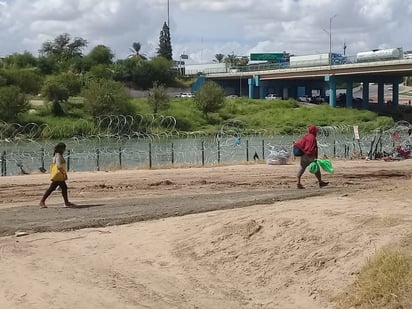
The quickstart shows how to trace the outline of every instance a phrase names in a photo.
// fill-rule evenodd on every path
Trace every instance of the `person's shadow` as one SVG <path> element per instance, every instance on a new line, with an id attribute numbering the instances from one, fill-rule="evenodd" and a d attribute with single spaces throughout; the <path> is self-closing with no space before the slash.
<path id="1" fill-rule="evenodd" d="M 76 204 L 74 205 L 66 208 L 68 208 L 79 209 L 95 207 L 105 206 L 107 204 Z"/>

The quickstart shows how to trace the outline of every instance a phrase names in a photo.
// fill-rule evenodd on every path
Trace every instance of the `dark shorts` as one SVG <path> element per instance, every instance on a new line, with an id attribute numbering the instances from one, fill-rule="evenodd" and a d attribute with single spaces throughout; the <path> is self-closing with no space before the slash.
<path id="1" fill-rule="evenodd" d="M 300 160 L 300 164 L 301 168 L 305 169 L 306 168 L 308 167 L 311 162 L 315 160 L 314 158 L 310 157 L 305 154 L 302 156 L 301 156 Z"/>

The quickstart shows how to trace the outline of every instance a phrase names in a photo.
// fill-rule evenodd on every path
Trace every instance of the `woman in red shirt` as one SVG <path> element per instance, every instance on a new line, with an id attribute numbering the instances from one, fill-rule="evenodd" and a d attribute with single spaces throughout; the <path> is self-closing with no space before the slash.
<path id="1" fill-rule="evenodd" d="M 310 163 L 318 158 L 318 153 L 317 138 L 318 128 L 314 125 L 310 125 L 308 128 L 308 133 L 304 135 L 301 139 L 294 143 L 294 146 L 298 147 L 303 153 L 300 160 L 300 167 L 297 174 L 297 188 L 304 189 L 304 187 L 301 183 L 301 178 L 306 169 Z M 322 181 L 321 176 L 320 169 L 315 175 L 318 181 L 320 188 L 327 186 L 328 182 Z"/>

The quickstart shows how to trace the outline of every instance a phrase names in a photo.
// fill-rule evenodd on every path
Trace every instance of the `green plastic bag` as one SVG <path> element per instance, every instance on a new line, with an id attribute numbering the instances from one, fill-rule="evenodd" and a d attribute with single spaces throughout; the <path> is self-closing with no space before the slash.
<path id="1" fill-rule="evenodd" d="M 315 174 L 319 172 L 319 166 L 317 162 L 315 161 L 317 160 L 313 161 L 309 164 L 308 168 L 310 173 Z"/>
<path id="2" fill-rule="evenodd" d="M 330 173 L 334 173 L 334 169 L 330 160 L 324 159 L 318 159 L 317 162 L 320 167 L 326 172 Z"/>

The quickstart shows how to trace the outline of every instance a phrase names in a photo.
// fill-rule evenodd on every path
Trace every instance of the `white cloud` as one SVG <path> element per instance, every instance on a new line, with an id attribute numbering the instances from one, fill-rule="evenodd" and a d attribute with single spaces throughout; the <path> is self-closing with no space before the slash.
<path id="1" fill-rule="evenodd" d="M 397 47 L 412 49 L 412 40 L 408 33 L 412 23 L 409 17 L 412 12 L 412 2 L 408 0 L 263 0 L 170 0 L 170 22 L 173 51 L 176 59 L 183 53 L 188 54 L 190 58 L 189 62 L 210 62 L 216 53 L 246 55 L 252 52 L 278 52 L 285 51 L 297 54 L 327 52 L 329 48 L 329 17 L 336 15 L 332 21 L 332 38 L 334 51 L 343 52 L 343 41 L 348 45 L 347 54 L 354 54 L 359 51 L 378 48 Z M 167 0 L 2 0 L 0 4 L 0 55 L 28 50 L 36 54 L 42 43 L 66 31 L 74 37 L 81 37 L 88 40 L 90 48 L 98 44 L 104 44 L 112 48 L 118 58 L 125 57 L 132 42 L 139 41 L 142 45 L 142 52 L 150 56 L 155 55 L 160 31 L 167 18 Z"/>

